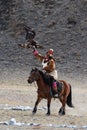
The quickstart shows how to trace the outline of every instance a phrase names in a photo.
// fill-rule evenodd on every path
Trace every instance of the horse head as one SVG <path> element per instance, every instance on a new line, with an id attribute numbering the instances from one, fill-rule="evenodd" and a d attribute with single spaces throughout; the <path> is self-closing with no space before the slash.
<path id="1" fill-rule="evenodd" d="M 31 70 L 30 75 L 31 76 L 29 76 L 27 81 L 29 82 L 27 83 L 31 83 L 38 80 L 40 78 L 40 74 L 38 69 L 36 68 L 35 68 Z"/>

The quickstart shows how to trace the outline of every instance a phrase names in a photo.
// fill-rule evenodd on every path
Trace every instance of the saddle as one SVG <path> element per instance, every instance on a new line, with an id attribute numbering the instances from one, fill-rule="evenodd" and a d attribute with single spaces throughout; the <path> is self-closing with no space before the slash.
<path id="1" fill-rule="evenodd" d="M 57 83 L 57 88 L 59 93 L 61 93 L 63 85 L 63 83 L 61 82 L 56 81 Z"/>
<path id="2" fill-rule="evenodd" d="M 49 85 L 50 87 L 50 92 L 52 97 L 57 98 L 58 98 L 58 94 L 59 96 L 61 92 L 62 91 L 63 83 L 58 81 L 53 78 L 55 77 L 48 75 L 50 74 L 46 74 L 45 73 L 44 78 L 45 83 Z M 56 82 L 57 86 L 57 88 L 58 92 L 56 93 L 53 89 L 53 82 Z M 57 97 L 55 97 L 55 94 L 57 94 Z"/>

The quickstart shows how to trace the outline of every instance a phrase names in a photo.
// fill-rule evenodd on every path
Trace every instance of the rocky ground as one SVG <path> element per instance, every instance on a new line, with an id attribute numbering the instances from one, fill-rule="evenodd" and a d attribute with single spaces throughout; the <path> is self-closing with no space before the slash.
<path id="1" fill-rule="evenodd" d="M 76 107 L 72 109 L 67 108 L 66 116 L 61 117 L 57 115 L 58 111 L 56 106 L 60 107 L 59 102 L 57 101 L 53 101 L 52 110 L 52 114 L 49 118 L 45 116 L 45 111 L 40 111 L 34 116 L 31 115 L 31 111 L 10 111 L 1 109 L 0 112 L 1 117 L 0 121 L 5 121 L 9 120 L 14 116 L 18 122 L 32 122 L 44 124 L 71 124 L 81 126 L 87 125 L 87 110 L 86 112 L 87 104 L 86 100 L 87 98 L 86 94 L 87 90 L 87 32 L 87 0 L 21 0 L 19 1 L 15 0 L 9 1 L 11 0 L 1 0 L 0 3 L 0 91 L 0 104 L 6 104 L 15 106 L 18 105 L 28 106 L 28 105 L 33 107 L 36 98 L 33 97 L 33 95 L 36 95 L 36 91 L 35 86 L 31 89 L 27 82 L 27 78 L 32 67 L 37 67 L 41 69 L 41 65 L 34 57 L 30 49 L 23 49 L 18 47 L 18 43 L 25 43 L 25 32 L 23 26 L 27 25 L 35 29 L 36 35 L 35 40 L 45 48 L 39 49 L 37 50 L 44 55 L 49 48 L 53 48 L 55 52 L 55 56 L 57 69 L 59 74 L 59 79 L 64 79 L 68 81 L 72 84 L 73 92 L 73 101 Z M 14 129 L 37 129 L 36 127 L 17 127 L 11 126 L 7 127 L 7 126 L 0 125 L 3 130 Z M 39 126 L 38 129 L 48 129 L 48 128 Z M 46 102 L 44 100 L 41 104 L 41 106 L 44 106 Z M 42 123 L 40 122 L 42 119 Z"/>

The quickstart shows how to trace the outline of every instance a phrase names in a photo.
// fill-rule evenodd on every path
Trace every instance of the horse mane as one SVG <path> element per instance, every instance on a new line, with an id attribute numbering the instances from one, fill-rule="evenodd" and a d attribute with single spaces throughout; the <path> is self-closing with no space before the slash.
<path id="1" fill-rule="evenodd" d="M 38 70 L 40 74 L 41 74 L 44 81 L 47 85 L 52 86 L 53 80 L 54 80 L 53 76 L 49 76 L 51 75 L 45 73 L 40 70 Z"/>

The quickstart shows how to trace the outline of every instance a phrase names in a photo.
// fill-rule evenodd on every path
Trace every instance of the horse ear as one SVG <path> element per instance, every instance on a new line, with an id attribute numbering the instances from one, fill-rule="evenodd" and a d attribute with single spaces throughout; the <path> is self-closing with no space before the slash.
<path id="1" fill-rule="evenodd" d="M 36 68 L 35 66 L 35 70 L 39 70 Z"/>
<path id="2" fill-rule="evenodd" d="M 36 69 L 32 68 L 32 71 Z"/>

